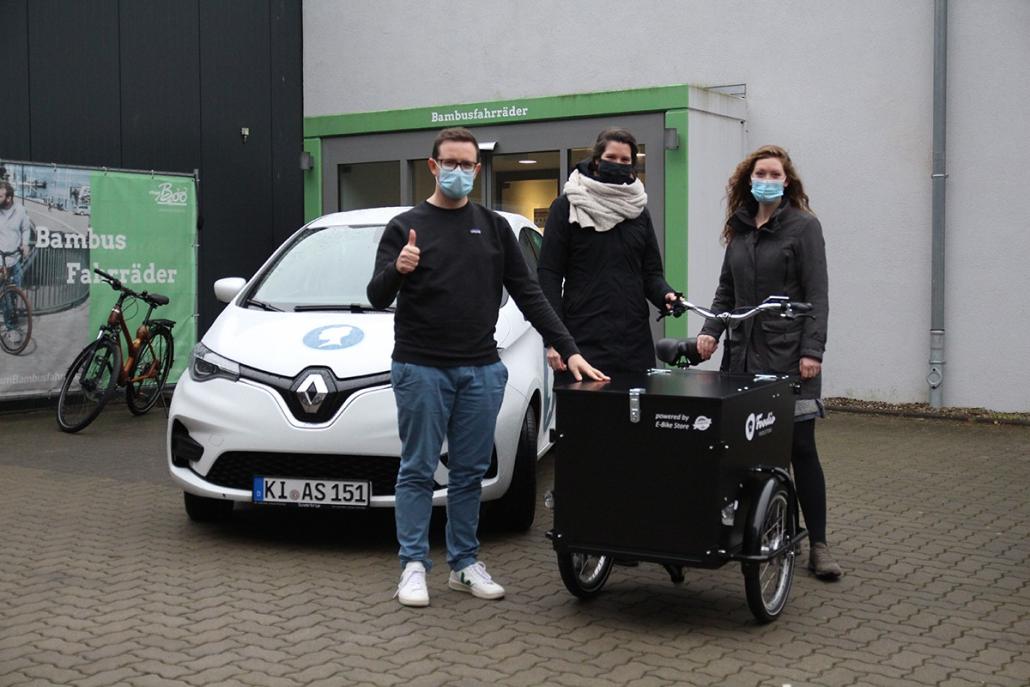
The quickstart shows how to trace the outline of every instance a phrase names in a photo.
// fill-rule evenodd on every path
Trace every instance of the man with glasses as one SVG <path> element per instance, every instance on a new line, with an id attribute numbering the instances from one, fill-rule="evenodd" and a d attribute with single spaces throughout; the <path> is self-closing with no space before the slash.
<path id="1" fill-rule="evenodd" d="M 507 220 L 467 198 L 480 168 L 478 142 L 466 128 L 448 128 L 437 134 L 428 166 L 436 181 L 434 192 L 425 202 L 391 220 L 381 238 L 367 295 L 373 307 L 385 308 L 397 297 L 391 379 L 396 400 L 402 452 L 395 493 L 395 516 L 402 572 L 396 595 L 403 606 L 428 606 L 429 600 L 425 577 L 430 566 L 428 532 L 432 509 L 433 476 L 445 437 L 448 443 L 447 561 L 451 570 L 448 587 L 485 599 L 500 599 L 505 593 L 477 559 L 481 481 L 490 464 L 496 422 L 508 375 L 497 353 L 494 332 L 504 286 L 530 322 L 561 353 L 574 377 L 605 381 L 609 378 L 589 365 L 546 300 L 525 261 Z"/>

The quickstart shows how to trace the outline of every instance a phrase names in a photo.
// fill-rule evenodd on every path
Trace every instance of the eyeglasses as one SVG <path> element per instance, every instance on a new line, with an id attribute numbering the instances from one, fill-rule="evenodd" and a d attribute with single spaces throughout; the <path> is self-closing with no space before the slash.
<path id="1" fill-rule="evenodd" d="M 471 172 L 475 170 L 477 162 L 463 161 L 451 159 L 436 159 L 439 166 L 445 171 L 453 171 L 459 167 L 464 172 Z"/>

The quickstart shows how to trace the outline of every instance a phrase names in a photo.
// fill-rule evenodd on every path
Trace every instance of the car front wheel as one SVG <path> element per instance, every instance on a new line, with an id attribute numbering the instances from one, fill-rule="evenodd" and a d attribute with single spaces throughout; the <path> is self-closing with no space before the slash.
<path id="1" fill-rule="evenodd" d="M 536 483 L 536 471 L 537 421 L 535 409 L 531 406 L 527 409 L 522 425 L 513 470 L 512 480 L 505 495 L 493 504 L 495 521 L 498 526 L 506 530 L 522 532 L 527 531 L 534 523 L 537 496 Z"/>

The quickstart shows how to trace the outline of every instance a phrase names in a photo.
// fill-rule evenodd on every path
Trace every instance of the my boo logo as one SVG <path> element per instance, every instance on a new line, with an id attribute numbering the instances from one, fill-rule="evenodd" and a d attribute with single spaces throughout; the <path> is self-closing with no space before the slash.
<path id="1" fill-rule="evenodd" d="M 188 197 L 188 190 L 186 187 L 174 188 L 171 182 L 164 182 L 159 184 L 156 190 L 149 191 L 149 194 L 153 196 L 156 204 L 166 206 L 183 207 L 187 205 Z"/>
<path id="2" fill-rule="evenodd" d="M 748 441 L 752 440 L 757 432 L 759 437 L 767 434 L 776 421 L 775 415 L 771 412 L 767 414 L 761 413 L 758 414 L 750 413 L 746 421 L 745 428 L 745 435 Z"/>

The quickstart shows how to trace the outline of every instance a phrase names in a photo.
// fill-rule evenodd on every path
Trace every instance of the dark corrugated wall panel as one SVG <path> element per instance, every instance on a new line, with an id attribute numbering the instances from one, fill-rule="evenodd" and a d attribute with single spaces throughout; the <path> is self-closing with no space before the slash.
<path id="1" fill-rule="evenodd" d="M 76 2 L 61 0 L 32 0 L 28 5 L 28 50 L 31 85 L 30 109 L 31 123 L 31 156 L 35 161 L 104 166 L 121 166 L 120 103 L 118 1 L 114 0 L 80 0 Z"/>
<path id="2" fill-rule="evenodd" d="M 272 208 L 272 149 L 269 40 L 270 16 L 268 4 L 242 0 L 200 2 L 200 83 L 203 112 L 201 126 L 202 168 L 201 185 L 204 226 L 201 234 L 200 307 L 201 323 L 210 323 L 221 307 L 210 294 L 212 282 L 223 276 L 250 277 L 274 248 Z M 249 128 L 249 135 L 245 142 L 240 131 Z"/>
<path id="3" fill-rule="evenodd" d="M 275 190 L 273 197 L 273 227 L 275 243 L 280 243 L 299 227 L 303 219 L 303 175 L 299 168 L 301 147 L 297 144 L 303 140 L 302 42 L 302 4 L 294 0 L 271 0 L 270 50 L 271 56 L 271 109 L 273 186 Z M 301 208 L 299 215 L 296 208 Z"/>
<path id="4" fill-rule="evenodd" d="M 212 296 L 212 282 L 220 276 L 250 276 L 276 246 L 299 226 L 303 218 L 303 182 L 299 164 L 303 136 L 302 49 L 302 4 L 291 0 L 0 0 L 0 63 L 7 78 L 0 94 L 0 158 L 182 172 L 200 169 L 202 227 L 199 270 L 200 332 L 207 329 L 222 306 Z M 241 141 L 240 127 L 251 128 L 247 143 Z"/>
<path id="5" fill-rule="evenodd" d="M 29 63 L 27 59 L 28 21 L 27 0 L 0 0 L 0 21 L 3 27 L 0 42 L 0 70 L 4 75 L 4 82 L 0 97 L 0 159 L 27 159 L 30 155 L 30 116 Z"/>
<path id="6" fill-rule="evenodd" d="M 120 5 L 121 120 L 122 166 L 135 169 L 152 169 L 190 173 L 200 166 L 200 141 L 199 137 L 201 114 L 199 70 L 198 8 L 195 2 L 168 2 L 164 0 L 123 0 Z"/>

